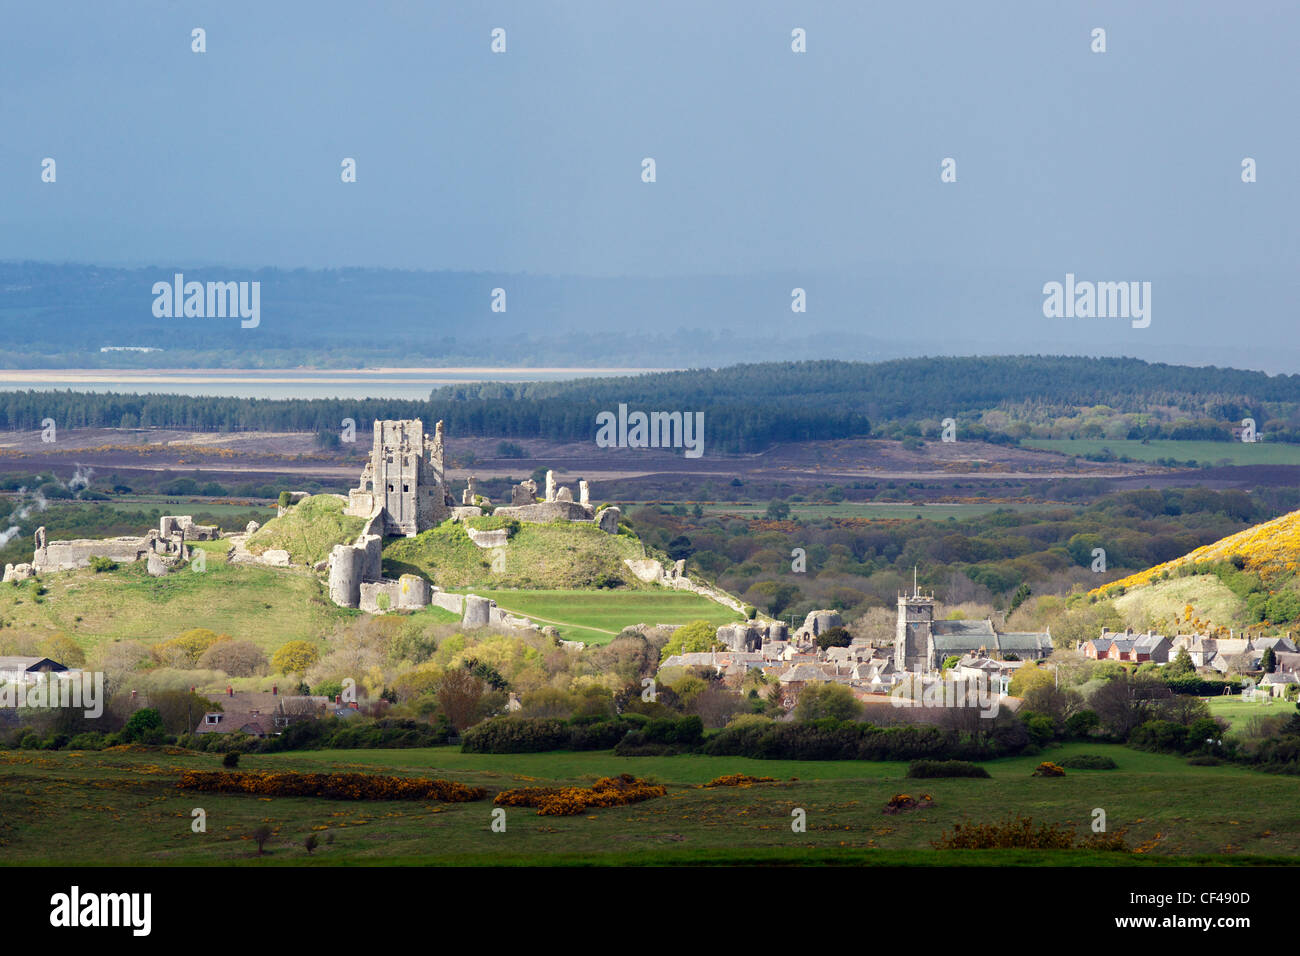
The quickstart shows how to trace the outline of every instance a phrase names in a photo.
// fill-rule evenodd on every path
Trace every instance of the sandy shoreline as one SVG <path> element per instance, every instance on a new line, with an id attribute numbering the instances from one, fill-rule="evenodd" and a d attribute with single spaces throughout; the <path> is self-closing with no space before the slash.
<path id="1" fill-rule="evenodd" d="M 146 384 L 328 384 L 342 382 L 361 384 L 368 380 L 390 384 L 456 382 L 472 381 L 471 376 L 487 376 L 494 381 L 510 380 L 529 381 L 540 375 L 573 377 L 630 375 L 665 370 L 634 368 L 545 367 L 448 367 L 428 368 L 406 367 L 355 369 L 116 369 L 0 369 L 0 383 L 31 382 L 58 384 L 112 381 Z"/>

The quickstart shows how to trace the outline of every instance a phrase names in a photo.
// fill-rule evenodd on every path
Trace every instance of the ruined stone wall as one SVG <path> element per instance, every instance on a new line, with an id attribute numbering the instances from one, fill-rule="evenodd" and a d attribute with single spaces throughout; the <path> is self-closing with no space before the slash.
<path id="1" fill-rule="evenodd" d="M 89 567 L 91 557 L 104 557 L 118 562 L 131 563 L 144 558 L 152 549 L 151 540 L 147 537 L 125 536 L 105 539 L 83 539 L 48 542 L 44 548 L 37 549 L 34 555 L 32 566 L 37 573 L 68 570 Z"/>
<path id="2" fill-rule="evenodd" d="M 507 517 L 526 522 L 543 523 L 560 520 L 575 521 L 592 521 L 595 516 L 594 509 L 569 501 L 548 501 L 524 505 L 498 507 L 494 512 L 495 516 Z"/>

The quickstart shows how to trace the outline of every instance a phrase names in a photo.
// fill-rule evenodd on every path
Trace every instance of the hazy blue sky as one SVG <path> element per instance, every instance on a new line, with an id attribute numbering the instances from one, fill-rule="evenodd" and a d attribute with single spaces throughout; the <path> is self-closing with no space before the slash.
<path id="1" fill-rule="evenodd" d="M 861 280 L 892 275 L 888 314 L 838 301 L 835 322 L 880 321 L 874 334 L 920 334 L 989 343 L 991 352 L 1024 345 L 1113 348 L 1133 354 L 1177 346 L 1229 353 L 1294 330 L 1297 302 L 1300 3 L 1168 2 L 626 2 L 107 2 L 5 3 L 0 28 L 0 258 L 134 265 L 373 266 L 611 276 L 709 274 L 806 277 L 813 317 L 817 275 Z M 1091 279 L 1153 281 L 1153 326 L 1141 331 L 1116 322 L 1079 326 L 1043 318 L 1041 285 L 1070 271 Z M 340 183 L 341 158 L 357 158 L 358 183 Z M 491 28 L 507 29 L 508 53 L 490 53 Z M 56 158 L 58 183 L 40 183 L 40 160 Z M 808 53 L 791 53 L 791 28 L 806 28 Z M 956 158 L 958 182 L 939 182 L 942 158 Z M 190 52 L 190 30 L 207 29 L 207 53 Z M 1259 182 L 1242 184 L 1240 162 L 1256 158 Z M 1108 52 L 1090 52 L 1092 28 L 1106 28 Z M 640 161 L 655 157 L 658 182 L 641 183 Z"/>

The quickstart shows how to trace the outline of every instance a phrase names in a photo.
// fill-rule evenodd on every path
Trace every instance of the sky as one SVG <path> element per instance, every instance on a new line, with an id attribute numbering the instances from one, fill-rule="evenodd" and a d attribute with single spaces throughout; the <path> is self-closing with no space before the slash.
<path id="1" fill-rule="evenodd" d="M 816 328 L 935 342 L 935 350 L 1110 352 L 1300 371 L 1289 337 L 1296 320 L 1299 187 L 1291 162 L 1300 152 L 1295 51 L 1300 35 L 1300 5 L 1290 2 L 755 2 L 415 2 L 100 0 L 0 7 L 0 259 L 130 266 L 373 267 L 589 277 L 729 276 L 773 283 L 788 314 L 788 285 L 805 287 Z M 1088 280 L 1152 282 L 1152 325 L 1044 317 L 1042 286 L 1069 273 Z M 340 182 L 340 162 L 356 159 L 357 182 Z M 56 183 L 41 182 L 43 158 L 56 160 Z M 1257 182 L 1242 183 L 1243 158 L 1256 160 Z M 956 182 L 940 182 L 943 159 L 956 160 Z M 191 51 L 193 28 L 206 30 L 206 53 Z M 493 29 L 505 29 L 506 53 L 491 52 Z M 791 51 L 793 29 L 806 30 L 806 53 Z M 656 160 L 656 182 L 641 181 L 644 158 Z M 1106 52 L 1093 52 L 1093 29 L 1105 29 Z"/>

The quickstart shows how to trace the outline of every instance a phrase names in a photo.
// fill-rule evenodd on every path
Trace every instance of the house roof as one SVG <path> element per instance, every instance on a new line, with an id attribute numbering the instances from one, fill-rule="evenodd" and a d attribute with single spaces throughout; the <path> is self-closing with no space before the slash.
<path id="1" fill-rule="evenodd" d="M 829 675 L 819 667 L 814 664 L 805 662 L 794 665 L 781 674 L 780 680 L 784 683 L 797 682 L 824 682 L 829 679 Z"/>
<path id="2" fill-rule="evenodd" d="M 942 620 L 933 622 L 932 631 L 936 637 L 941 636 L 986 637 L 990 640 L 996 635 L 990 620 L 983 620 Z"/>
<path id="3" fill-rule="evenodd" d="M 18 671 L 34 673 L 44 671 L 59 672 L 67 670 L 65 666 L 48 658 L 40 657 L 16 656 L 2 656 L 0 660 L 0 671 Z"/>

